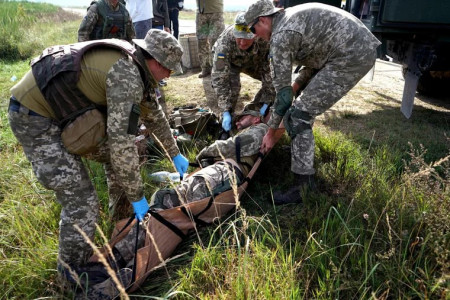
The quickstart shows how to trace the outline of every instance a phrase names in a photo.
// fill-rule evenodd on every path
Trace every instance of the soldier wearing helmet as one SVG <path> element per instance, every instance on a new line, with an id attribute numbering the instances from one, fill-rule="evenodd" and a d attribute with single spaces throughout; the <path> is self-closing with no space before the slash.
<path id="1" fill-rule="evenodd" d="M 244 13 L 238 13 L 235 19 L 235 24 L 227 28 L 220 36 L 213 48 L 213 66 L 211 78 L 211 82 L 217 96 L 217 105 L 221 111 L 222 119 L 222 126 L 225 131 L 231 130 L 231 115 L 235 109 L 239 96 L 241 86 L 240 81 L 240 73 L 244 73 L 260 81 L 262 86 L 252 101 L 254 105 L 253 109 L 260 110 L 262 116 L 264 115 L 268 107 L 273 101 L 275 97 L 275 91 L 272 85 L 268 56 L 269 52 L 269 45 L 266 41 L 256 38 L 250 31 L 244 20 Z"/>
<path id="2" fill-rule="evenodd" d="M 108 178 L 114 178 L 129 201 L 138 219 L 142 219 L 148 208 L 140 172 L 139 160 L 135 140 L 138 118 L 142 120 L 163 145 L 178 171 L 182 174 L 187 170 L 188 161 L 180 152 L 171 134 L 168 123 L 153 93 L 158 81 L 171 75 L 171 71 L 181 71 L 182 48 L 174 37 L 165 31 L 150 30 L 144 40 L 134 40 L 135 45 L 116 39 L 92 41 L 62 46 L 55 46 L 45 49 L 42 55 L 32 61 L 32 69 L 11 90 L 12 94 L 9 107 L 9 120 L 13 133 L 21 144 L 37 178 L 44 187 L 55 192 L 56 200 L 61 206 L 58 260 L 58 269 L 63 278 L 73 282 L 69 269 L 79 274 L 83 272 L 84 266 L 91 254 L 92 249 L 73 225 L 77 225 L 92 241 L 99 214 L 99 200 L 81 156 L 111 165 Z M 94 108 L 101 112 L 105 121 L 104 131 L 106 140 L 98 141 L 89 153 L 75 154 L 62 138 L 63 132 Z"/>

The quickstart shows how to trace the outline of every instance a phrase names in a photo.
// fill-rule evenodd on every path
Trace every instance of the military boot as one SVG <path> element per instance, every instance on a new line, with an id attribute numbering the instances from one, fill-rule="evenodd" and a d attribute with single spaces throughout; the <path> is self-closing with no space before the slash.
<path id="1" fill-rule="evenodd" d="M 109 278 L 98 284 L 96 284 L 90 287 L 86 294 L 82 295 L 78 295 L 77 299 L 100 300 L 107 300 L 114 299 L 119 296 L 120 296 L 120 292 L 116 284 L 110 276 Z M 119 270 L 116 274 L 116 276 L 119 281 L 121 286 L 126 290 L 132 283 L 132 275 L 133 271 L 129 268 L 124 268 Z M 84 296 L 86 298 L 81 298 Z"/>
<path id="2" fill-rule="evenodd" d="M 202 78 L 210 76 L 211 72 L 211 68 L 204 68 L 203 70 L 202 68 L 202 72 L 198 75 L 198 78 Z"/>
<path id="3" fill-rule="evenodd" d="M 294 185 L 284 193 L 280 191 L 275 191 L 273 195 L 274 204 L 279 205 L 291 203 L 301 203 L 302 201 L 301 195 L 302 191 L 312 190 L 315 188 L 314 179 L 314 175 L 304 175 L 294 174 Z"/>

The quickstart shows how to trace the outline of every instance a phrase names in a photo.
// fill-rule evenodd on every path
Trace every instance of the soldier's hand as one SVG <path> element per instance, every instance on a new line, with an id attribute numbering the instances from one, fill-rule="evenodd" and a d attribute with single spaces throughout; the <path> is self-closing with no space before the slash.
<path id="1" fill-rule="evenodd" d="M 230 112 L 227 111 L 223 113 L 222 118 L 222 128 L 226 131 L 230 131 L 231 129 L 231 116 Z"/>
<path id="2" fill-rule="evenodd" d="M 180 153 L 173 157 L 172 159 L 176 169 L 180 174 L 180 176 L 182 179 L 184 174 L 187 170 L 189 165 L 189 161 Z"/>
<path id="3" fill-rule="evenodd" d="M 268 132 L 266 134 L 263 139 L 263 141 L 261 145 L 260 150 L 263 154 L 267 154 L 274 146 L 278 140 L 276 134 L 275 136 L 276 130 L 276 129 L 269 128 Z"/>
<path id="4" fill-rule="evenodd" d="M 261 116 L 265 116 L 266 111 L 268 107 L 268 104 L 265 103 L 260 109 L 260 114 Z"/>
<path id="5" fill-rule="evenodd" d="M 134 202 L 131 203 L 133 207 L 135 213 L 138 220 L 138 221 L 142 221 L 144 218 L 149 208 L 149 206 L 146 197 L 144 196 L 141 200 Z"/>

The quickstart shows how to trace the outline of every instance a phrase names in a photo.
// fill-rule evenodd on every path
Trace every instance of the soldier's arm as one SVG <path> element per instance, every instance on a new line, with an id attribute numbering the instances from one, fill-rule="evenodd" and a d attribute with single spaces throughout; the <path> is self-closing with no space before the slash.
<path id="1" fill-rule="evenodd" d="M 162 108 L 157 101 L 155 96 L 151 95 L 141 102 L 141 117 L 146 127 L 159 141 L 161 143 L 160 146 L 164 148 L 167 153 L 171 158 L 175 156 L 180 152 L 172 135 L 169 124 L 163 111 Z"/>
<path id="2" fill-rule="evenodd" d="M 270 70 L 269 53 L 269 45 L 266 41 L 259 39 L 258 42 L 259 49 L 257 55 L 260 60 L 259 63 L 262 65 L 261 70 L 261 90 L 264 90 L 263 94 L 268 96 L 263 99 L 261 99 L 263 103 L 270 104 L 274 102 L 276 93 L 273 85 L 272 78 Z"/>
<path id="3" fill-rule="evenodd" d="M 232 109 L 230 77 L 231 66 L 229 54 L 230 53 L 230 49 L 227 44 L 225 36 L 219 38 L 214 47 L 213 52 L 213 64 L 211 78 L 211 83 L 217 96 L 218 106 L 222 111 L 227 111 Z"/>
<path id="4" fill-rule="evenodd" d="M 78 32 L 78 42 L 89 41 L 90 39 L 90 35 L 92 31 L 98 20 L 98 11 L 97 4 L 93 3 L 88 9 L 87 13 L 83 19 L 80 25 Z"/>
<path id="5" fill-rule="evenodd" d="M 294 95 L 298 95 L 306 86 L 317 70 L 309 67 L 302 67 L 298 73 L 297 77 L 295 79 L 293 84 L 292 84 Z"/>
<path id="6" fill-rule="evenodd" d="M 161 0 L 162 5 L 163 7 L 163 11 L 162 11 L 164 15 L 164 27 L 170 29 L 170 24 L 169 13 L 167 0 Z"/>
<path id="7" fill-rule="evenodd" d="M 137 106 L 142 98 L 143 90 L 143 84 L 138 69 L 130 59 L 126 58 L 122 58 L 115 63 L 107 75 L 106 86 L 107 110 L 107 124 L 108 144 L 110 151 L 112 166 L 129 200 L 133 202 L 140 200 L 143 196 L 143 185 L 140 173 L 139 160 L 137 149 L 135 145 L 135 134 L 131 131 L 138 126 L 131 121 L 137 116 L 133 112 L 133 106 Z"/>
<path id="8" fill-rule="evenodd" d="M 133 24 L 132 25 L 131 15 L 130 17 L 128 13 L 128 20 L 126 24 L 126 37 L 127 41 L 131 42 L 132 40 L 136 38 L 135 30 Z"/>
<path id="9" fill-rule="evenodd" d="M 301 36 L 295 32 L 287 31 L 283 31 L 272 36 L 270 43 L 270 65 L 273 84 L 277 94 L 273 108 L 271 112 L 270 118 L 267 124 L 272 128 L 277 128 L 283 119 L 284 113 L 280 114 L 279 111 L 291 105 L 280 100 L 284 97 L 280 97 L 280 90 L 288 88 L 291 88 L 291 76 L 293 63 L 293 59 L 301 42 Z M 292 99 L 290 99 L 290 103 L 292 103 Z"/>

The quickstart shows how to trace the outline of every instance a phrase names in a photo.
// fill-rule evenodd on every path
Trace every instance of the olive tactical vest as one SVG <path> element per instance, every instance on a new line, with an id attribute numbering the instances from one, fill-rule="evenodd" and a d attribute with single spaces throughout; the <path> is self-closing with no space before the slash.
<path id="1" fill-rule="evenodd" d="M 91 41 L 92 40 L 112 38 L 122 39 L 126 39 L 126 25 L 129 20 L 129 14 L 128 14 L 125 6 L 121 3 L 119 3 L 119 9 L 116 11 L 112 10 L 106 2 L 105 0 L 99 0 L 97 1 L 93 1 L 90 5 L 97 4 L 98 12 L 98 20 L 89 37 Z"/>
<path id="2" fill-rule="evenodd" d="M 31 62 L 33 76 L 34 76 L 38 87 L 46 100 L 52 108 L 55 114 L 57 120 L 62 128 L 71 120 L 88 110 L 96 107 L 102 110 L 102 107 L 98 107 L 83 94 L 77 86 L 80 76 L 82 56 L 90 49 L 102 47 L 119 49 L 131 57 L 138 67 L 142 79 L 144 83 L 146 94 L 150 85 L 148 71 L 146 71 L 145 62 L 141 59 L 141 55 L 131 43 L 117 39 L 112 39 L 108 40 L 100 40 L 75 43 L 77 44 L 53 46 L 44 50 L 42 54 Z"/>

